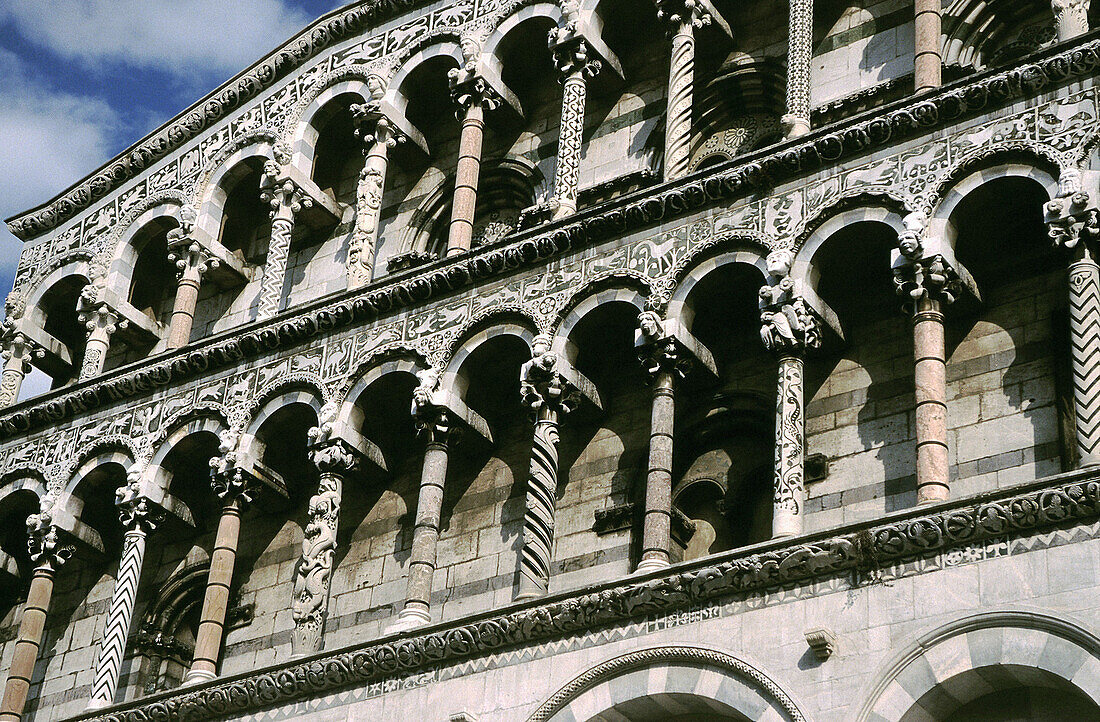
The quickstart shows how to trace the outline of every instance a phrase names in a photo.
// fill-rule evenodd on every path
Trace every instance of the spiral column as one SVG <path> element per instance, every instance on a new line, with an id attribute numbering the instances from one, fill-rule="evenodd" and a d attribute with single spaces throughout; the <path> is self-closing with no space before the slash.
<path id="1" fill-rule="evenodd" d="M 687 174 L 690 163 L 690 150 L 692 127 L 695 44 L 695 30 L 711 22 L 711 16 L 701 4 L 692 0 L 657 0 L 657 18 L 664 24 L 671 43 L 671 50 L 666 113 L 664 160 L 664 180 L 673 180 Z"/>
<path id="2" fill-rule="evenodd" d="M 313 202 L 295 181 L 287 177 L 282 166 L 274 160 L 268 160 L 260 184 L 262 200 L 270 205 L 271 233 L 258 302 L 257 320 L 262 320 L 278 314 L 296 215 L 301 210 L 312 206 Z"/>

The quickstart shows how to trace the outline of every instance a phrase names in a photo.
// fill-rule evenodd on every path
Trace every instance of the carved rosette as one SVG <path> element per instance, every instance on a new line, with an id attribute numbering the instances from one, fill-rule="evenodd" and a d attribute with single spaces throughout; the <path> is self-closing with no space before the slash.
<path id="1" fill-rule="evenodd" d="M 56 500 L 51 493 L 41 499 L 40 512 L 29 515 L 27 519 L 28 539 L 28 550 L 32 561 L 36 567 L 46 569 L 52 572 L 58 571 L 75 553 L 75 546 L 65 540 L 65 534 L 53 522 L 53 510 Z"/>
<path id="2" fill-rule="evenodd" d="M 283 166 L 275 160 L 267 160 L 260 184 L 262 201 L 270 205 L 272 224 L 264 275 L 258 301 L 258 319 L 265 319 L 274 316 L 278 310 L 296 215 L 303 209 L 311 207 L 313 202 L 298 184 L 285 175 Z"/>

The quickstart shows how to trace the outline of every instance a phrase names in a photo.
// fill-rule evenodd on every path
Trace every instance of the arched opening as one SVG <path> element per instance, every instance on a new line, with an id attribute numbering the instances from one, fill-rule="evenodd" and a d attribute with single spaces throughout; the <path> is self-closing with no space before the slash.
<path id="1" fill-rule="evenodd" d="M 171 217 L 162 217 L 153 220 L 140 229 L 130 243 L 137 255 L 133 267 L 128 296 L 129 304 L 155 321 L 167 323 L 172 309 L 176 284 L 176 268 L 168 258 L 167 233 L 179 224 Z"/>
<path id="2" fill-rule="evenodd" d="M 77 380 L 83 359 L 88 330 L 78 317 L 77 300 L 88 279 L 81 275 L 71 275 L 60 280 L 44 293 L 37 305 L 43 315 L 43 330 L 59 342 L 69 354 L 69 363 L 51 354 L 47 354 L 39 363 L 41 367 L 52 379 L 51 388 L 59 388 Z"/>
<path id="3" fill-rule="evenodd" d="M 701 95 L 696 101 L 699 117 L 692 144 L 692 169 L 695 170 L 730 159 L 781 140 L 784 134 L 779 121 L 785 110 L 785 70 L 775 58 L 755 58 L 742 52 L 733 52 L 719 63 L 700 91 Z"/>
<path id="4" fill-rule="evenodd" d="M 321 108 L 311 122 L 316 128 L 318 133 L 314 151 L 312 178 L 319 188 L 334 198 L 337 202 L 355 205 L 357 180 L 364 163 L 364 156 L 360 150 L 364 143 L 356 136 L 354 119 L 350 109 L 351 104 L 363 102 L 359 94 L 345 93 L 331 100 Z"/>
<path id="5" fill-rule="evenodd" d="M 944 63 L 948 74 L 956 76 L 975 71 L 1009 64 L 1056 41 L 1056 32 L 1050 3 L 1039 0 L 993 0 L 989 2 L 977 2 L 973 0 L 953 0 L 943 13 L 944 51 Z"/>
<path id="6" fill-rule="evenodd" d="M 944 722 L 1084 722 L 1100 719 L 1100 707 L 1072 683 L 1045 670 L 1017 665 L 994 665 L 966 671 L 944 681 L 924 694 L 910 710 L 900 718 L 900 722 L 932 719 Z"/>
<path id="7" fill-rule="evenodd" d="M 25 596 L 31 575 L 32 565 L 28 550 L 26 521 L 28 516 L 39 511 L 39 497 L 30 489 L 20 489 L 5 494 L 0 500 L 0 623 L 7 626 L 16 622 L 13 616 L 18 604 Z"/>
<path id="8" fill-rule="evenodd" d="M 266 253 L 271 231 L 270 207 L 262 201 L 260 193 L 260 182 L 266 157 L 251 157 L 242 161 L 227 173 L 221 187 L 226 194 L 219 240 L 230 252 L 236 253 L 249 263 L 258 264 Z"/>

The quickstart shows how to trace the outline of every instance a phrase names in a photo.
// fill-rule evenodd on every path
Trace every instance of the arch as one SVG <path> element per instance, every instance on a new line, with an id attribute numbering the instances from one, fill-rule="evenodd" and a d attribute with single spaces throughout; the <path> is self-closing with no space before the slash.
<path id="1" fill-rule="evenodd" d="M 630 276 L 619 275 L 605 280 L 604 288 L 593 288 L 590 283 L 571 297 L 559 313 L 552 326 L 553 343 L 552 349 L 573 362 L 575 354 L 570 338 L 574 329 L 581 320 L 598 308 L 607 304 L 620 303 L 634 306 L 640 313 L 645 310 L 650 293 L 648 286 L 643 280 Z"/>
<path id="2" fill-rule="evenodd" d="M 169 215 L 178 220 L 179 208 L 186 204 L 187 198 L 183 192 L 176 189 L 167 189 L 148 196 L 138 203 L 119 220 L 117 227 L 112 233 L 109 243 L 108 248 L 114 247 L 114 260 L 118 259 L 122 250 L 118 244 L 123 244 L 150 220 L 163 215 Z M 164 212 L 149 215 L 151 211 L 155 211 L 163 207 Z"/>
<path id="3" fill-rule="evenodd" d="M 40 470 L 27 467 L 21 467 L 7 471 L 0 479 L 0 507 L 2 507 L 8 499 L 18 494 L 31 492 L 40 500 L 47 495 L 46 481 Z"/>
<path id="4" fill-rule="evenodd" d="M 965 673 L 999 666 L 1043 671 L 1069 684 L 1100 706 L 1100 639 L 1074 622 L 1042 612 L 1026 610 L 1010 610 L 979 613 L 961 617 L 924 634 L 893 656 L 867 684 L 861 697 L 866 700 L 856 718 L 857 722 L 880 722 L 898 719 L 918 705 L 928 692 Z"/>
<path id="5" fill-rule="evenodd" d="M 37 310 L 43 296 L 51 289 L 64 279 L 71 277 L 84 278 L 85 285 L 90 279 L 91 273 L 90 255 L 88 258 L 74 259 L 54 267 L 36 283 L 35 287 L 29 292 L 26 302 L 27 314 Z M 41 325 L 41 319 L 32 317 L 35 322 Z"/>
<path id="6" fill-rule="evenodd" d="M 167 492 L 168 476 L 161 465 L 172 450 L 186 438 L 195 434 L 206 433 L 219 437 L 230 428 L 228 421 L 220 410 L 205 408 L 190 409 L 167 424 L 165 429 L 153 443 L 151 456 L 147 465 L 148 473 L 143 476 L 144 482 L 142 492 L 147 494 L 151 491 Z"/>
<path id="7" fill-rule="evenodd" d="M 904 230 L 902 209 L 883 204 L 876 204 L 857 207 L 833 213 L 823 220 L 802 242 L 795 254 L 790 273 L 792 279 L 806 287 L 816 289 L 819 278 L 819 270 L 814 263 L 814 257 L 820 249 L 835 233 L 848 226 L 858 223 L 875 222 L 887 225 L 897 233 Z"/>
<path id="8" fill-rule="evenodd" d="M 528 718 L 528 722 L 579 722 L 611 709 L 610 701 L 642 700 L 655 695 L 689 695 L 711 700 L 732 712 L 752 720 L 762 719 L 804 722 L 806 718 L 789 694 L 754 665 L 718 650 L 691 646 L 670 646 L 636 651 L 604 662 L 582 673 L 556 692 Z M 664 668 L 666 674 L 652 674 L 653 668 Z M 680 670 L 691 670 L 688 674 L 676 673 Z"/>
<path id="9" fill-rule="evenodd" d="M 369 78 L 372 73 L 360 68 L 344 68 L 337 73 L 331 74 L 300 102 L 288 122 L 288 126 L 293 132 L 288 141 L 292 156 L 291 164 L 306 175 L 310 175 L 315 157 L 316 143 L 321 130 L 317 126 L 318 115 L 328 103 L 340 96 L 353 95 L 360 97 L 360 102 L 365 103 L 371 100 L 373 96 L 369 87 Z"/>
<path id="10" fill-rule="evenodd" d="M 124 473 L 129 471 L 134 462 L 134 456 L 130 449 L 123 447 L 116 441 L 110 441 L 90 449 L 83 455 L 83 459 L 70 475 L 62 491 L 58 496 L 57 508 L 63 509 L 75 519 L 80 519 L 86 499 L 76 493 L 88 476 L 99 469 L 109 466 L 119 466 Z"/>
<path id="11" fill-rule="evenodd" d="M 440 389 L 445 389 L 460 396 L 461 384 L 457 383 L 464 362 L 476 349 L 494 337 L 506 335 L 511 335 L 519 338 L 530 348 L 532 342 L 539 329 L 538 323 L 522 309 L 513 307 L 493 309 L 486 314 L 474 319 L 458 334 L 447 355 L 448 360 L 440 379 Z"/>
<path id="12" fill-rule="evenodd" d="M 457 67 L 461 67 L 464 63 L 458 35 L 455 31 L 450 30 L 442 34 L 426 38 L 410 47 L 398 60 L 399 64 L 388 84 L 383 100 L 401 114 L 405 114 L 408 103 L 408 95 L 401 87 L 416 68 L 426 62 L 435 58 L 444 57 L 452 59 Z"/>
<path id="13" fill-rule="evenodd" d="M 1047 191 L 1049 198 L 1057 197 L 1059 190 L 1058 179 L 1062 172 L 1056 159 L 1047 158 L 1029 149 L 1022 151 L 1029 162 L 1020 162 L 1004 157 L 1021 155 L 1021 149 L 1002 149 L 992 153 L 983 153 L 962 162 L 953 168 L 938 185 L 929 205 L 930 210 L 929 217 L 949 221 L 958 205 L 966 196 L 977 188 L 994 179 L 1008 177 L 1019 177 L 1030 178 L 1038 183 Z"/>
<path id="14" fill-rule="evenodd" d="M 251 403 L 249 409 L 249 421 L 246 428 L 246 434 L 252 437 L 256 435 L 270 417 L 279 411 L 293 405 L 304 405 L 313 409 L 318 416 L 326 402 L 326 395 L 320 383 L 304 378 L 289 379 L 267 390 Z"/>
<path id="15" fill-rule="evenodd" d="M 197 189 L 197 206 L 196 231 L 204 233 L 206 237 L 217 240 L 221 230 L 221 223 L 229 193 L 227 185 L 246 175 L 250 168 L 243 162 L 253 158 L 274 159 L 276 146 L 275 136 L 269 131 L 264 131 L 257 136 L 245 136 L 238 142 L 245 142 L 222 160 L 212 167 L 208 175 Z"/>
<path id="16" fill-rule="evenodd" d="M 687 302 L 692 291 L 700 281 L 712 272 L 727 265 L 740 263 L 754 267 L 761 273 L 761 283 L 768 277 L 765 259 L 767 246 L 761 249 L 762 242 L 757 238 L 750 236 L 734 236 L 726 239 L 705 250 L 695 254 L 686 261 L 675 277 L 675 284 L 673 292 L 666 306 L 666 318 L 677 318 L 689 329 L 694 318 L 694 311 Z"/>
<path id="17" fill-rule="evenodd" d="M 363 422 L 363 410 L 358 404 L 358 400 L 369 387 L 384 377 L 393 374 L 409 374 L 415 376 L 417 372 L 429 369 L 431 365 L 426 358 L 416 350 L 405 346 L 392 346 L 370 356 L 348 374 L 347 380 L 337 397 L 340 407 L 337 418 L 338 422 L 350 425 L 354 429 L 359 429 Z"/>
<path id="18" fill-rule="evenodd" d="M 511 12 L 502 16 L 499 22 L 482 44 L 482 57 L 493 70 L 500 74 L 502 62 L 498 54 L 499 46 L 507 36 L 520 25 L 530 20 L 538 18 L 548 19 L 560 28 L 566 23 L 561 9 L 557 4 L 535 0 L 529 4 L 522 4 Z"/>
<path id="19" fill-rule="evenodd" d="M 120 231 L 111 264 L 108 280 L 110 286 L 122 292 L 127 288 L 140 250 L 134 247 L 133 242 L 140 232 L 152 222 L 161 219 L 172 219 L 178 226 L 180 219 L 180 210 L 183 204 L 182 200 L 170 199 L 159 199 L 156 203 L 146 208 L 143 212 L 132 218 Z"/>

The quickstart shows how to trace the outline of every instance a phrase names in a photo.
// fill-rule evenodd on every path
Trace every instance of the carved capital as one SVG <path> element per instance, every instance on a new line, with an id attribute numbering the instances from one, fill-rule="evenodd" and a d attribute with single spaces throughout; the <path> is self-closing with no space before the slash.
<path id="1" fill-rule="evenodd" d="M 769 274 L 769 283 L 760 288 L 759 297 L 762 341 L 768 350 L 784 353 L 801 353 L 808 349 L 821 347 L 822 324 L 804 299 L 796 294 L 794 281 L 789 275 L 793 261 L 793 254 L 784 248 L 770 253 L 766 261 Z"/>
<path id="2" fill-rule="evenodd" d="M 338 438 L 328 440 L 312 446 L 309 450 L 310 460 L 318 469 L 322 473 L 332 473 L 344 476 L 357 472 L 361 469 L 362 457 L 359 451 L 343 440 Z"/>
<path id="3" fill-rule="evenodd" d="M 692 356 L 675 337 L 666 335 L 660 316 L 652 311 L 644 311 L 639 316 L 639 325 L 644 342 L 638 349 L 638 357 L 652 382 L 661 372 L 668 372 L 679 378 L 685 377 L 692 367 Z"/>
<path id="4" fill-rule="evenodd" d="M 210 461 L 213 467 L 211 478 L 211 486 L 214 493 L 226 504 L 235 501 L 242 507 L 250 505 L 255 499 L 261 487 L 261 481 L 253 474 L 243 468 L 221 464 L 214 465 L 220 460 L 216 457 Z"/>
<path id="5" fill-rule="evenodd" d="M 559 372 L 566 361 L 550 350 L 550 337 L 540 334 L 534 339 L 533 346 L 534 353 L 533 358 L 522 365 L 520 375 L 521 379 L 520 394 L 523 402 L 535 416 L 541 408 L 546 407 L 559 413 L 568 413 L 575 409 L 580 402 L 580 391 Z"/>
<path id="6" fill-rule="evenodd" d="M 313 205 L 313 201 L 297 183 L 286 175 L 283 166 L 273 160 L 268 160 L 265 164 L 260 183 L 261 200 L 271 207 L 270 215 L 273 220 L 279 215 L 281 209 L 286 209 L 292 214 L 296 214 L 304 208 L 308 208 Z"/>
<path id="7" fill-rule="evenodd" d="M 1089 31 L 1088 13 L 1091 0 L 1051 0 L 1052 9 L 1055 19 L 1055 26 L 1059 40 L 1066 40 L 1083 34 Z"/>
<path id="8" fill-rule="evenodd" d="M 1044 204 L 1044 219 L 1048 227 L 1048 232 L 1054 246 L 1072 251 L 1079 255 L 1085 252 L 1095 252 L 1100 234 L 1100 212 L 1090 194 L 1080 188 L 1079 180 L 1067 172 L 1068 178 L 1062 178 L 1060 196 Z"/>
<path id="9" fill-rule="evenodd" d="M 962 291 L 962 284 L 958 273 L 942 255 L 936 254 L 923 258 L 911 259 L 894 269 L 894 278 L 896 291 L 904 300 L 904 304 L 908 306 L 926 298 L 944 305 L 953 303 Z"/>
<path id="10" fill-rule="evenodd" d="M 709 10 L 696 0 L 656 0 L 657 18 L 663 24 L 670 35 L 680 31 L 687 26 L 696 29 L 709 25 L 713 20 Z"/>
<path id="11" fill-rule="evenodd" d="M 89 334 L 99 331 L 109 337 L 118 330 L 128 327 L 128 321 L 122 318 L 120 314 L 109 306 L 107 302 L 101 299 L 102 289 L 96 284 L 88 284 L 83 289 L 77 303 L 78 320 L 84 324 Z"/>
<path id="12" fill-rule="evenodd" d="M 209 251 L 195 241 L 185 237 L 181 242 L 174 244 L 170 242 L 168 260 L 174 264 L 177 270 L 177 279 L 187 275 L 189 269 L 201 277 L 208 271 L 217 268 L 221 262 Z"/>
<path id="13" fill-rule="evenodd" d="M 418 436 L 427 443 L 446 443 L 452 434 L 457 430 L 455 420 L 449 409 L 437 402 L 437 395 L 439 384 L 439 375 L 436 369 L 428 369 L 416 373 L 420 383 L 414 390 L 411 411 Z"/>
<path id="14" fill-rule="evenodd" d="M 399 143 L 404 142 L 407 138 L 383 113 L 379 101 L 374 100 L 361 104 L 354 104 L 349 107 L 353 117 L 356 136 L 362 141 L 364 153 L 368 152 L 373 144 L 380 143 L 391 149 Z"/>
<path id="15" fill-rule="evenodd" d="M 493 110 L 499 107 L 504 101 L 483 77 L 463 72 L 456 68 L 449 71 L 449 82 L 452 99 L 457 106 L 460 120 L 473 105 L 480 105 L 486 110 Z"/>
<path id="16" fill-rule="evenodd" d="M 592 48 L 583 38 L 576 34 L 574 27 L 568 26 L 561 28 L 555 28 L 549 31 L 548 43 L 553 56 L 554 63 L 560 74 L 559 82 L 563 82 L 572 75 L 579 74 L 586 79 L 590 79 L 596 76 L 602 67 L 601 61 L 593 55 Z"/>
<path id="17" fill-rule="evenodd" d="M 42 499 L 39 513 L 29 515 L 27 519 L 28 539 L 28 548 L 32 562 L 37 566 L 45 566 L 56 572 L 75 552 L 75 546 L 65 540 L 65 533 L 53 523 L 53 509 L 56 499 L 49 494 Z"/>
<path id="18" fill-rule="evenodd" d="M 44 358 L 45 350 L 38 346 L 22 332 L 12 328 L 5 328 L 0 337 L 2 348 L 0 355 L 7 364 L 23 373 L 30 372 L 31 358 Z"/>

